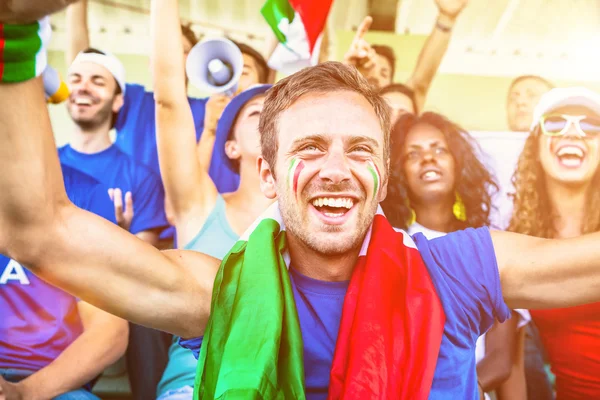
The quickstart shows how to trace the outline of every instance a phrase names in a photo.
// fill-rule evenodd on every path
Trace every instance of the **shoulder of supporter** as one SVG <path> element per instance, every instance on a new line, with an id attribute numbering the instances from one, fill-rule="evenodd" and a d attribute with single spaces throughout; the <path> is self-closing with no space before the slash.
<path id="1" fill-rule="evenodd" d="M 133 179 L 131 183 L 132 187 L 132 194 L 134 209 L 134 214 L 130 230 L 134 234 L 152 229 L 163 228 L 168 226 L 164 206 L 165 192 L 160 177 L 149 168 L 142 164 L 137 162 L 123 153 L 123 156 L 128 158 L 130 172 Z"/>
<path id="2" fill-rule="evenodd" d="M 68 197 L 76 206 L 100 216 L 116 224 L 114 212 L 114 207 L 108 195 L 108 188 L 103 185 L 96 179 L 74 168 L 61 164 L 65 189 Z"/>
<path id="3" fill-rule="evenodd" d="M 119 110 L 115 127 L 118 130 L 122 129 L 129 118 L 136 119 L 136 116 L 131 114 L 135 114 L 134 110 L 138 110 L 137 113 L 141 110 L 144 97 L 148 96 L 153 100 L 153 93 L 146 91 L 145 87 L 139 84 L 135 84 L 127 83 L 125 87 L 125 93 L 123 105 L 120 110 Z"/>
<path id="4" fill-rule="evenodd" d="M 135 114 L 140 114 L 144 112 L 144 103 L 153 104 L 154 100 L 154 93 L 151 91 L 147 91 L 143 85 L 137 84 L 127 83 L 125 92 L 124 103 L 118 114 L 116 125 L 116 130 L 122 130 L 128 120 L 135 122 L 139 116 Z M 200 117 L 203 119 L 207 98 L 198 98 L 188 97 L 193 114 Z M 147 110 L 153 112 L 155 110 Z M 154 119 L 154 115 L 150 116 Z"/>
<path id="5" fill-rule="evenodd" d="M 441 296 L 444 307 L 457 307 L 464 311 L 456 315 L 464 315 L 466 319 L 464 323 L 478 326 L 477 336 L 486 332 L 492 325 L 496 319 L 503 323 L 512 313 L 504 302 L 502 293 L 498 267 L 489 229 L 484 227 L 476 229 L 470 228 L 466 230 L 451 233 L 439 238 L 428 240 L 421 234 L 417 233 L 414 237 L 417 246 Z"/>

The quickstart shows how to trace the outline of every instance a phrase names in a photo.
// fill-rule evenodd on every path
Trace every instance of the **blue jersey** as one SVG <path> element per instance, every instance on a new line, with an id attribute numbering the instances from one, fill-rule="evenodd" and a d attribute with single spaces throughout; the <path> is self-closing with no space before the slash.
<path id="1" fill-rule="evenodd" d="M 82 332 L 82 328 L 77 308 L 77 300 L 72 296 L 38 278 L 20 264 L 0 254 L 0 368 L 10 368 L 34 371 L 44 368 L 61 354 Z M 97 180 L 81 172 L 63 165 L 63 175 L 65 187 L 68 197 L 76 206 L 99 215 L 114 222 L 114 206 L 106 194 L 107 188 L 100 185 Z"/>
<path id="2" fill-rule="evenodd" d="M 476 339 L 491 327 L 495 319 L 503 321 L 510 316 L 510 311 L 503 301 L 497 264 L 488 228 L 482 228 L 451 233 L 444 237 L 430 241 L 418 233 L 414 238 L 441 301 L 446 317 L 442 341 L 429 398 L 437 400 L 454 399 L 478 399 L 475 354 Z M 294 270 L 292 265 L 289 271 L 304 344 L 305 389 L 308 400 L 326 400 L 328 391 L 330 372 L 340 324 L 345 295 L 349 282 L 331 282 L 319 281 L 305 276 Z M 198 354 L 202 338 L 182 340 L 181 344 Z"/>
<path id="3" fill-rule="evenodd" d="M 116 125 L 117 136 L 115 144 L 124 152 L 129 155 L 136 161 L 150 167 L 155 173 L 160 175 L 156 139 L 156 124 L 154 94 L 145 90 L 143 86 L 135 84 L 126 84 L 124 103 L 118 114 Z M 204 119 L 206 99 L 188 98 L 194 121 L 197 141 L 204 128 Z"/>
<path id="4" fill-rule="evenodd" d="M 129 231 L 134 234 L 153 229 L 162 229 L 168 225 L 164 208 L 164 189 L 158 176 L 147 167 L 136 162 L 130 157 L 113 145 L 101 152 L 90 154 L 81 153 L 75 150 L 69 145 L 65 145 L 58 150 L 61 163 L 65 164 L 80 170 L 93 177 L 109 188 L 120 188 L 124 196 L 126 192 L 132 192 L 134 215 Z"/>

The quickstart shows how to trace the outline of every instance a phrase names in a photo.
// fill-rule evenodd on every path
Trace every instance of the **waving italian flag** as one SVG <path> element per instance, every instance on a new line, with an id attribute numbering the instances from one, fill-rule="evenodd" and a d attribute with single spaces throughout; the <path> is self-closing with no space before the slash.
<path id="1" fill-rule="evenodd" d="M 336 347 L 330 373 L 329 399 L 359 400 L 370 399 L 426 400 L 429 395 L 445 323 L 445 315 L 432 280 L 416 246 L 408 234 L 394 230 L 380 210 L 365 238 L 346 293 Z M 286 227 L 276 202 L 249 228 L 223 260 L 214 283 L 210 317 L 202 343 L 195 385 L 195 400 L 232 399 L 306 399 L 302 334 L 297 313 L 293 288 L 288 272 L 291 260 L 288 252 Z M 295 164 L 289 173 L 293 177 L 302 164 Z"/>
<path id="2" fill-rule="evenodd" d="M 306 66 L 315 65 L 318 61 L 318 56 L 321 38 L 333 0 L 267 0 L 262 8 L 261 12 L 281 44 L 275 51 L 269 61 L 269 67 L 286 73 L 292 73 Z"/>

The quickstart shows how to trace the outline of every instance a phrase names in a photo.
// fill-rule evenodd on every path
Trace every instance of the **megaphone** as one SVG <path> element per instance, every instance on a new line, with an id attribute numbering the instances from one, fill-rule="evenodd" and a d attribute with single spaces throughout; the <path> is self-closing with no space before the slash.
<path id="1" fill-rule="evenodd" d="M 66 84 L 55 69 L 48 65 L 42 74 L 45 96 L 48 103 L 57 104 L 61 103 L 69 97 L 69 90 Z"/>
<path id="2" fill-rule="evenodd" d="M 208 39 L 198 43 L 192 49 L 188 55 L 186 63 L 186 73 L 190 82 L 199 89 L 211 93 L 222 93 L 230 96 L 236 93 L 238 83 L 242 73 L 243 67 L 243 57 L 241 51 L 232 41 L 222 38 L 215 39 Z"/>

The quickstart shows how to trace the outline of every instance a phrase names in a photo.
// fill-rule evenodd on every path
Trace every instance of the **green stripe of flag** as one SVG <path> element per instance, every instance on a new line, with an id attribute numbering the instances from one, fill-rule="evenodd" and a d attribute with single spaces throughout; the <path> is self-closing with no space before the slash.
<path id="1" fill-rule="evenodd" d="M 280 224 L 272 218 L 265 218 L 254 228 L 247 242 L 240 240 L 223 260 L 214 284 L 210 318 L 202 343 L 195 386 L 195 399 L 305 399 L 304 388 L 304 374 L 302 338 L 291 283 L 283 256 L 286 246 L 285 232 L 280 231 Z M 260 332 L 255 331 L 260 326 Z"/>
<path id="2" fill-rule="evenodd" d="M 295 15 L 295 11 L 291 5 L 287 0 L 267 0 L 260 11 L 280 42 L 285 44 L 287 41 L 286 32 L 283 31 L 285 25 L 286 28 L 293 20 Z"/>
<path id="3" fill-rule="evenodd" d="M 369 162 L 368 169 L 372 176 L 374 182 L 373 197 L 374 198 L 376 197 L 379 187 L 379 175 L 377 171 L 375 166 Z"/>

